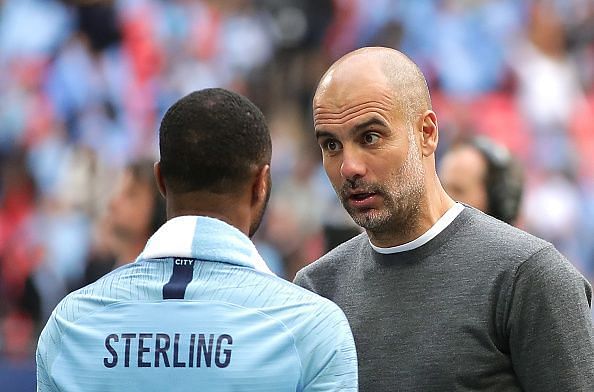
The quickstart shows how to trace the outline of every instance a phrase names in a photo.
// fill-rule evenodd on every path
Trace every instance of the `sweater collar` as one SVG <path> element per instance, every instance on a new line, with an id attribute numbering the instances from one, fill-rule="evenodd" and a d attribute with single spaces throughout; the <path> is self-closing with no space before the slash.
<path id="1" fill-rule="evenodd" d="M 392 247 L 383 248 L 373 245 L 369 239 L 370 246 L 377 252 L 384 254 L 392 254 L 412 250 L 420 247 L 434 238 L 452 223 L 457 216 L 464 210 L 464 206 L 460 203 L 454 203 L 454 205 L 448 209 L 444 215 L 426 232 L 422 235 L 414 240 L 404 244 Z"/>
<path id="2" fill-rule="evenodd" d="M 208 261 L 221 262 L 251 268 L 269 274 L 273 274 L 259 254 L 251 240 L 246 235 L 236 228 L 218 219 L 202 216 L 181 216 L 170 219 L 154 233 L 148 241 L 142 253 L 138 256 L 137 261 L 143 259 L 172 257 L 191 258 Z"/>

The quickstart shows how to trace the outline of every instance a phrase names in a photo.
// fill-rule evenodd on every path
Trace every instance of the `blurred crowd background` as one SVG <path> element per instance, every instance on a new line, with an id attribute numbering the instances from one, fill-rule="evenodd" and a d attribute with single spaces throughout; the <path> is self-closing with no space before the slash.
<path id="1" fill-rule="evenodd" d="M 273 192 L 265 220 L 255 240 L 265 259 L 279 275 L 291 280 L 297 270 L 358 230 L 341 208 L 324 174 L 311 123 L 311 98 L 321 75 L 334 60 L 356 47 L 380 45 L 400 49 L 417 62 L 427 77 L 440 127 L 439 157 L 453 142 L 470 135 L 485 135 L 508 147 L 525 168 L 525 189 L 518 226 L 554 243 L 590 280 L 594 279 L 594 0 L 164 0 L 0 0 L 0 379 L 14 384 L 34 382 L 33 359 L 37 336 L 54 306 L 67 292 L 92 281 L 119 264 L 133 260 L 152 231 L 164 219 L 151 176 L 152 162 L 158 159 L 158 125 L 165 110 L 182 95 L 206 87 L 225 87 L 247 95 L 264 111 L 273 136 Z"/>

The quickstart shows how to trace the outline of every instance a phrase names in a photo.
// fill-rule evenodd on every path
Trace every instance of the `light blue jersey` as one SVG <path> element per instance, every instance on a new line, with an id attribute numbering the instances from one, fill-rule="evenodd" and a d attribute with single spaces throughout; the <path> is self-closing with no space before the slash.
<path id="1" fill-rule="evenodd" d="M 207 217 L 185 216 L 171 219 L 152 236 L 145 249 L 135 262 L 117 269 L 96 282 L 69 295 L 57 306 L 40 336 L 37 352 L 38 391 L 357 391 L 357 360 L 353 338 L 345 316 L 334 303 L 273 275 L 258 254 L 252 242 L 237 229 L 221 221 Z"/>

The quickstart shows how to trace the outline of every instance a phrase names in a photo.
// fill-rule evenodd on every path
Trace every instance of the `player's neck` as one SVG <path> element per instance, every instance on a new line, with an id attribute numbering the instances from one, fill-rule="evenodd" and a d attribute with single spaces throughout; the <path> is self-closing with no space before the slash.
<path id="1" fill-rule="evenodd" d="M 217 194 L 209 192 L 192 192 L 167 198 L 167 216 L 168 220 L 179 216 L 204 216 L 218 219 L 227 223 L 237 228 L 247 234 L 249 230 L 250 223 L 249 216 L 249 207 L 246 202 L 236 195 L 224 194 Z"/>

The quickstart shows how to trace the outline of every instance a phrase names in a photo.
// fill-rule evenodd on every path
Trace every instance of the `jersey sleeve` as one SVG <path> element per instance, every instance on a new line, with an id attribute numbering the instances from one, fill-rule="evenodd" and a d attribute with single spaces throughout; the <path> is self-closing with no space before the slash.
<path id="1" fill-rule="evenodd" d="M 353 336 L 345 316 L 341 310 L 333 303 L 329 301 L 324 301 L 324 305 L 311 317 L 310 328 L 304 331 L 299 346 L 303 372 L 302 383 L 302 390 L 306 392 L 329 391 L 358 391 L 357 358 Z"/>
<path id="2" fill-rule="evenodd" d="M 55 390 L 51 381 L 50 374 L 51 358 L 56 349 L 57 349 L 56 344 L 59 338 L 56 328 L 54 314 L 52 314 L 41 334 L 39 338 L 36 350 L 36 368 L 37 392 L 53 391 Z"/>
<path id="3" fill-rule="evenodd" d="M 42 352 L 41 353 L 38 347 L 36 354 L 36 368 L 37 390 L 38 392 L 47 391 L 51 391 L 50 387 L 49 378 Z"/>
<path id="4" fill-rule="evenodd" d="M 518 268 L 511 291 L 509 316 L 507 326 L 510 353 L 514 369 L 525 391 L 592 391 L 594 387 L 594 338 L 590 307 L 592 292 L 590 284 L 554 247 L 550 246 L 539 251 Z"/>

